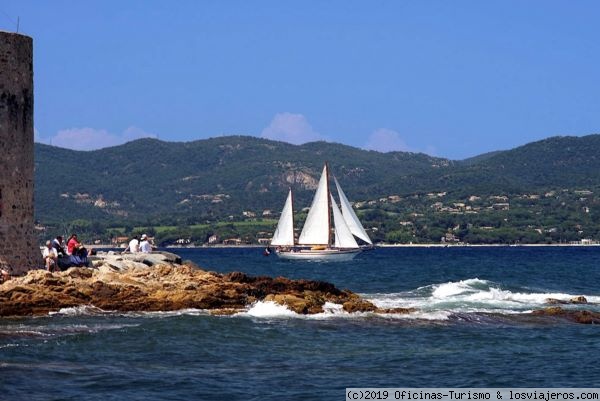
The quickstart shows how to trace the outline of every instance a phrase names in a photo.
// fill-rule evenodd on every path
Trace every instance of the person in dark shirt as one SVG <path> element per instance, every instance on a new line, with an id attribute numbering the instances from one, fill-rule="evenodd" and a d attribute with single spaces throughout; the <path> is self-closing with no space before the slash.
<path id="1" fill-rule="evenodd" d="M 59 257 L 63 257 L 67 254 L 65 248 L 64 249 L 63 237 L 61 236 L 57 236 L 52 242 L 52 246 L 57 252 Z"/>

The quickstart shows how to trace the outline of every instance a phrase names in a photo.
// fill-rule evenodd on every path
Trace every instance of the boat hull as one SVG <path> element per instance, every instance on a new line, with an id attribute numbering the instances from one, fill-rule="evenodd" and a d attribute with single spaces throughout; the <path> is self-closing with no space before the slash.
<path id="1" fill-rule="evenodd" d="M 299 260 L 313 260 L 317 261 L 321 260 L 326 261 L 347 261 L 351 260 L 363 250 L 361 249 L 331 249 L 317 250 L 303 249 L 296 251 L 276 251 L 276 255 L 282 259 Z"/>

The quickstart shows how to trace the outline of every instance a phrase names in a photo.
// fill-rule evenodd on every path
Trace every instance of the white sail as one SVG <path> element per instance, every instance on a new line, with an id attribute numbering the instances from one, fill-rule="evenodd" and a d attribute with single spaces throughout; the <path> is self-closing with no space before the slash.
<path id="1" fill-rule="evenodd" d="M 283 209 L 275 232 L 271 241 L 271 245 L 280 246 L 294 246 L 294 236 L 293 213 L 292 191 L 290 190 Z"/>
<path id="2" fill-rule="evenodd" d="M 299 244 L 308 245 L 329 245 L 330 227 L 328 178 L 327 165 L 325 165 L 318 186 L 317 190 L 298 241 Z"/>
<path id="3" fill-rule="evenodd" d="M 369 244 L 373 244 L 350 204 L 347 198 L 342 190 L 336 177 L 334 179 L 340 200 L 341 206 L 341 211 L 346 223 L 352 234 L 361 239 Z"/>
<path id="4" fill-rule="evenodd" d="M 335 202 L 333 196 L 331 195 L 332 208 L 333 212 L 335 231 L 335 248 L 359 248 L 357 243 L 338 207 Z"/>

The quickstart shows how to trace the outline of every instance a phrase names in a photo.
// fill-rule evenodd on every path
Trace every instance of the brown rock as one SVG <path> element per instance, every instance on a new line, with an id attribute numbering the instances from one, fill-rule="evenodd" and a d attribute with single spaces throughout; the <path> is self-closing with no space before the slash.
<path id="1" fill-rule="evenodd" d="M 574 297 L 569 300 L 561 300 L 553 298 L 546 298 L 545 303 L 553 305 L 568 304 L 586 304 L 588 303 L 587 299 L 583 296 L 576 296 L 578 297 Z"/>
<path id="2" fill-rule="evenodd" d="M 600 313 L 592 311 L 584 310 L 572 310 L 566 309 L 559 307 L 550 307 L 540 310 L 533 311 L 531 315 L 540 316 L 550 316 L 562 318 L 571 321 L 578 323 L 585 324 L 600 324 Z"/>
<path id="3" fill-rule="evenodd" d="M 417 309 L 413 308 L 403 308 L 399 307 L 397 308 L 379 308 L 375 311 L 378 313 L 395 314 L 409 314 L 417 311 Z"/>
<path id="4" fill-rule="evenodd" d="M 0 316 L 21 315 L 38 315 L 68 307 L 88 305 L 111 311 L 144 311 L 175 310 L 192 308 L 229 312 L 243 310 L 255 302 L 262 300 L 271 300 L 302 314 L 323 313 L 323 303 L 328 302 L 339 304 L 350 302 L 345 307 L 352 311 L 376 310 L 373 305 L 349 291 L 343 291 L 326 282 L 303 280 L 292 280 L 282 277 L 254 277 L 238 272 L 223 275 L 204 271 L 192 265 L 180 265 L 169 263 L 151 266 L 129 266 L 126 270 L 120 271 L 103 262 L 96 262 L 97 268 L 71 268 L 64 272 L 52 273 L 41 270 L 30 271 L 26 276 L 15 278 L 0 285 Z"/>
<path id="5" fill-rule="evenodd" d="M 289 294 L 268 294 L 264 299 L 264 301 L 269 301 L 274 302 L 287 307 L 289 309 L 299 314 L 305 314 L 309 313 L 309 309 L 315 309 L 315 305 L 308 300 L 304 298 L 295 295 Z M 320 309 L 313 313 L 324 312 L 321 306 Z"/>
<path id="6" fill-rule="evenodd" d="M 357 297 L 343 303 L 343 307 L 344 311 L 351 313 L 358 312 L 374 312 L 378 309 L 375 305 L 370 302 Z"/>
<path id="7" fill-rule="evenodd" d="M 587 299 L 583 296 L 578 296 L 570 299 L 570 303 L 575 304 L 586 304 L 588 303 Z"/>
<path id="8" fill-rule="evenodd" d="M 548 304 L 553 305 L 562 304 L 566 304 L 569 302 L 562 300 L 561 300 L 554 298 L 547 298 L 546 300 L 545 298 L 545 303 Z"/>

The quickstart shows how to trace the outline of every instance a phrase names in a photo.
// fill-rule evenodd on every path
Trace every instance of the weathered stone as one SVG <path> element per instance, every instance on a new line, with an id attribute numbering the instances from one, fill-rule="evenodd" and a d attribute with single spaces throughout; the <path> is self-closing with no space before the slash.
<path id="1" fill-rule="evenodd" d="M 32 51 L 33 43 L 31 38 L 23 35 L 7 32 L 0 32 L 0 155 L 0 229 L 0 269 L 6 270 L 12 275 L 21 275 L 31 269 L 42 266 L 42 260 L 40 252 L 36 245 L 34 232 L 33 193 L 34 165 L 33 154 L 33 72 Z"/>
<path id="2" fill-rule="evenodd" d="M 339 290 L 330 283 L 306 280 L 291 280 L 286 278 L 252 277 L 239 272 L 226 275 L 206 272 L 192 265 L 162 264 L 149 267 L 142 263 L 131 260 L 121 260 L 122 271 L 114 267 L 109 263 L 117 262 L 117 256 L 112 254 L 108 263 L 109 258 L 94 261 L 97 268 L 71 268 L 64 272 L 52 273 L 42 270 L 30 271 L 26 276 L 12 279 L 0 286 L 0 316 L 43 314 L 63 308 L 82 305 L 91 305 L 105 310 L 130 311 L 145 311 L 176 310 L 190 308 L 213 310 L 220 314 L 228 314 L 243 310 L 257 301 L 270 300 L 281 304 L 298 313 L 305 314 L 321 313 L 325 302 L 340 304 L 350 301 L 370 309 L 375 307 L 367 302 L 360 304 L 360 297 L 352 292 Z"/>
<path id="3" fill-rule="evenodd" d="M 417 309 L 413 308 L 404 308 L 398 307 L 396 308 L 377 308 L 376 312 L 378 313 L 393 314 L 408 314 L 413 313 L 417 311 Z"/>
<path id="4" fill-rule="evenodd" d="M 600 324 L 600 312 L 591 311 L 585 310 L 576 310 L 566 309 L 559 307 L 550 307 L 540 310 L 533 311 L 531 315 L 538 316 L 549 316 L 561 318 L 578 323 L 585 324 Z"/>
<path id="5" fill-rule="evenodd" d="M 285 306 L 289 309 L 299 314 L 306 314 L 310 311 L 314 311 L 311 313 L 318 313 L 323 312 L 322 305 L 316 305 L 311 302 L 306 298 L 291 294 L 268 294 L 264 299 L 264 301 L 270 301 Z"/>
<path id="6" fill-rule="evenodd" d="M 588 303 L 587 299 L 583 296 L 578 296 L 570 299 L 570 303 L 575 304 L 586 304 Z"/>
<path id="7" fill-rule="evenodd" d="M 99 268 L 104 264 L 115 270 L 122 271 L 126 271 L 135 267 L 150 267 L 161 264 L 170 263 L 177 264 L 181 264 L 181 258 L 177 255 L 167 252 L 137 253 L 117 253 L 110 251 L 112 252 L 100 252 L 90 258 L 94 267 Z"/>
<path id="8" fill-rule="evenodd" d="M 586 304 L 588 303 L 587 299 L 583 296 L 576 296 L 578 297 L 574 297 L 569 300 L 561 300 L 554 298 L 546 298 L 545 303 L 553 305 L 568 304 Z"/>
<path id="9" fill-rule="evenodd" d="M 378 309 L 375 305 L 370 302 L 357 297 L 343 303 L 343 309 L 347 312 L 351 313 L 358 312 L 374 312 Z"/>

